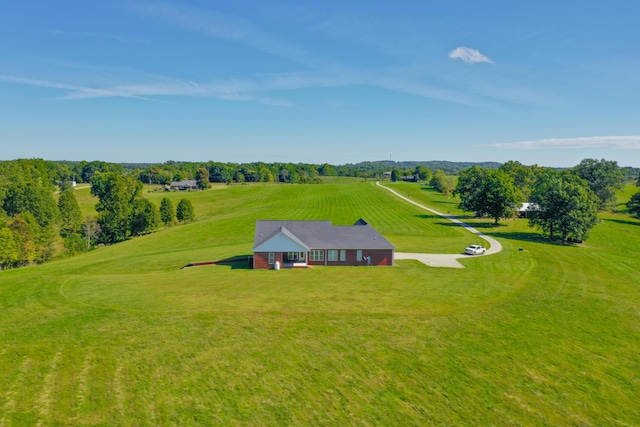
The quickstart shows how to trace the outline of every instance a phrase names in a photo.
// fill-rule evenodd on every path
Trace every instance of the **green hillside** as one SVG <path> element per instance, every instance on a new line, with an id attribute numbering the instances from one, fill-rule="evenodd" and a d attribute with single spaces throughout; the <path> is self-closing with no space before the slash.
<path id="1" fill-rule="evenodd" d="M 465 269 L 434 269 L 413 261 L 398 261 L 395 267 L 317 267 L 312 269 L 267 271 L 224 265 L 180 269 L 188 263 L 250 255 L 256 219 L 330 219 L 335 224 L 352 224 L 362 216 L 395 245 L 398 251 L 459 253 L 473 237 L 464 230 L 398 199 L 372 182 L 335 183 L 316 185 L 257 185 L 217 186 L 207 191 L 188 193 L 144 193 L 158 206 L 162 197 L 190 198 L 195 208 L 197 220 L 71 258 L 34 267 L 0 272 L 0 426 L 45 425 L 515 425 L 640 425 L 640 288 L 638 284 L 640 223 L 623 213 L 606 213 L 583 246 L 549 244 L 523 220 L 506 220 L 497 228 L 488 220 L 465 219 L 504 244 L 502 254 L 462 260 Z M 440 211 L 460 214 L 454 201 L 414 184 L 397 183 L 393 188 Z M 77 191 L 84 214 L 91 212 L 93 200 L 86 189 Z"/>

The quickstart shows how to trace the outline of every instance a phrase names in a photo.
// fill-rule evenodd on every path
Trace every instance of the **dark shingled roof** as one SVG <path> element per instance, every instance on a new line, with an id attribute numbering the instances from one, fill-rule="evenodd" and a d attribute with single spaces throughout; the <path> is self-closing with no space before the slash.
<path id="1" fill-rule="evenodd" d="M 254 241 L 254 248 L 258 247 L 280 232 L 292 235 L 306 246 L 313 249 L 373 249 L 392 250 L 396 248 L 370 225 L 365 220 L 361 219 L 352 226 L 333 226 L 331 221 L 305 221 L 283 220 L 257 220 Z"/>

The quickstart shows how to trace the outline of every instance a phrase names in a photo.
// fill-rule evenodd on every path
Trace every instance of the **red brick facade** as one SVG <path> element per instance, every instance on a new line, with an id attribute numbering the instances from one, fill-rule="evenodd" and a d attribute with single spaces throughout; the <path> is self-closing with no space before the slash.
<path id="1" fill-rule="evenodd" d="M 307 264 L 311 266 L 315 265 L 320 266 L 364 266 L 369 265 L 366 258 L 370 256 L 370 265 L 377 266 L 393 266 L 393 250 L 362 250 L 362 251 L 362 260 L 358 261 L 358 250 L 345 250 L 345 261 L 328 261 L 328 251 L 324 250 L 324 261 L 309 261 L 309 254 L 307 254 Z M 270 269 L 275 268 L 273 264 L 269 264 L 269 252 L 256 252 L 254 254 L 253 269 Z M 287 254 L 279 252 L 274 252 L 274 263 L 278 261 L 281 267 L 285 267 L 283 260 Z M 340 251 L 338 251 L 338 259 L 340 259 Z"/>

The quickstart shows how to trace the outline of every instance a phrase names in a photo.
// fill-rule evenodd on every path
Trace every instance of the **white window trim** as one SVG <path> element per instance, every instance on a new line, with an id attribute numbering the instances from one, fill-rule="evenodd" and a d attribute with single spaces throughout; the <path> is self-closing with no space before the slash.
<path id="1" fill-rule="evenodd" d="M 363 251 L 361 250 L 357 250 L 357 261 L 360 262 L 363 260 Z"/>
<path id="2" fill-rule="evenodd" d="M 275 262 L 275 253 L 273 252 L 269 252 L 268 255 L 268 263 L 269 265 L 273 265 Z"/>
<path id="3" fill-rule="evenodd" d="M 310 253 L 309 257 L 310 261 L 320 262 L 324 261 L 324 250 L 311 250 Z"/>
<path id="4" fill-rule="evenodd" d="M 328 250 L 327 257 L 328 261 L 331 262 L 337 262 L 339 258 L 339 251 L 334 249 L 335 250 Z"/>
<path id="5" fill-rule="evenodd" d="M 346 250 L 340 250 L 340 258 L 339 258 L 341 262 L 345 262 L 346 260 Z"/>

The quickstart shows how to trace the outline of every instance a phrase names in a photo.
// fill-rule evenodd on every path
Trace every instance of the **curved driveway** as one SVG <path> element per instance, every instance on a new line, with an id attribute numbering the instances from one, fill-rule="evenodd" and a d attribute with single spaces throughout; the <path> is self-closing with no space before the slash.
<path id="1" fill-rule="evenodd" d="M 462 254 L 437 254 L 409 253 L 395 252 L 395 259 L 412 259 L 417 260 L 429 266 L 434 267 L 464 268 L 464 266 L 457 261 L 461 258 L 471 258 L 471 256 Z M 379 186 L 408 202 L 420 208 L 445 218 L 463 227 L 470 232 L 487 241 L 490 245 L 485 254 L 479 256 L 484 256 L 499 253 L 502 249 L 502 245 L 496 240 L 482 233 L 474 228 L 450 215 L 444 214 L 420 204 L 400 194 L 396 191 L 387 187 L 381 185 L 379 181 L 375 183 Z"/>

